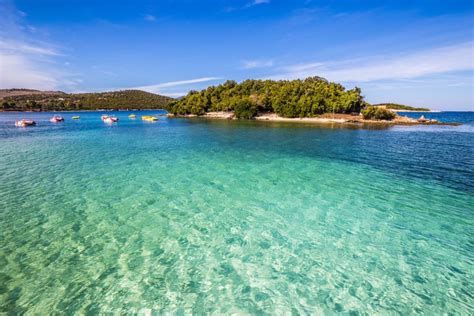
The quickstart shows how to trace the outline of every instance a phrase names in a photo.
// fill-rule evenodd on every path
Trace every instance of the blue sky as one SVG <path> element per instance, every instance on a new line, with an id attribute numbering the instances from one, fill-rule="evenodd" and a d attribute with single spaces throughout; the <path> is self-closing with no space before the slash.
<path id="1" fill-rule="evenodd" d="M 472 1 L 344 1 L 301 1 L 255 0 L 229 1 L 221 0 L 211 1 L 169 0 L 165 1 L 17 0 L 0 0 L 0 88 L 20 87 L 74 92 L 137 88 L 172 96 L 182 95 L 191 89 L 199 89 L 231 79 L 239 81 L 249 78 L 260 79 L 294 79 L 317 75 L 340 83 L 349 88 L 358 85 L 369 102 L 396 102 L 447 110 L 474 110 L 474 6 Z"/>

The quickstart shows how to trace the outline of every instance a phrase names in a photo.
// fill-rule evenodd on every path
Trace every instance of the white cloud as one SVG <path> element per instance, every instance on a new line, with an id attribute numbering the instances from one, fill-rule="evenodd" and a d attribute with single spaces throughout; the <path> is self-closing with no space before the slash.
<path id="1" fill-rule="evenodd" d="M 285 67 L 283 68 L 289 72 L 294 73 L 296 73 L 311 70 L 316 69 L 325 65 L 324 63 L 320 62 L 315 62 L 313 63 L 297 64 Z"/>
<path id="2" fill-rule="evenodd" d="M 232 6 L 224 8 L 224 11 L 227 12 L 233 12 L 235 11 L 248 9 L 254 6 L 264 4 L 268 4 L 272 1 L 270 0 L 254 0 L 252 1 L 245 4 L 246 5 L 236 7 Z"/>
<path id="3" fill-rule="evenodd" d="M 265 68 L 272 67 L 274 64 L 273 60 L 247 60 L 243 62 L 243 68 L 246 69 Z"/>
<path id="4" fill-rule="evenodd" d="M 28 43 L 11 40 L 0 40 L 0 50 L 5 51 L 13 51 L 19 53 L 34 54 L 50 56 L 62 56 L 58 51 L 54 49 L 49 47 L 45 47 L 35 44 Z"/>
<path id="5" fill-rule="evenodd" d="M 43 90 L 52 90 L 57 88 L 58 82 L 54 74 L 38 67 L 27 58 L 25 56 L 16 54 L 15 55 L 2 52 L 0 52 L 0 66 L 1 70 L 0 79 L 0 88 L 31 88 Z"/>
<path id="6" fill-rule="evenodd" d="M 243 8 L 243 9 L 252 7 L 253 6 L 264 4 L 268 4 L 272 1 L 270 0 L 254 0 L 246 4 Z"/>
<path id="7" fill-rule="evenodd" d="M 58 52 L 52 48 L 26 42 L 22 42 L 13 40 L 2 40 L 0 43 L 0 66 L 1 70 L 0 79 L 0 88 L 27 88 L 44 89 L 48 90 L 57 89 L 61 83 L 59 79 L 65 75 L 56 68 L 54 61 L 50 58 L 60 56 Z"/>
<path id="8" fill-rule="evenodd" d="M 151 22 L 152 22 L 156 21 L 156 17 L 154 15 L 148 14 L 144 16 L 144 20 Z"/>
<path id="9" fill-rule="evenodd" d="M 448 46 L 402 55 L 387 56 L 383 57 L 378 56 L 356 60 L 347 60 L 323 62 L 315 62 L 304 64 L 291 65 L 282 69 L 282 73 L 270 77 L 273 79 L 290 79 L 305 78 L 311 76 L 320 76 L 332 81 L 347 82 L 366 82 L 379 80 L 415 78 L 435 74 L 474 69 L 473 55 L 474 51 L 473 47 L 474 42 L 467 42 L 459 44 Z"/>
<path id="10" fill-rule="evenodd" d="M 26 27 L 29 32 L 32 33 L 36 33 L 38 30 L 36 27 L 29 25 Z"/>
<path id="11" fill-rule="evenodd" d="M 216 77 L 202 77 L 204 78 L 199 78 L 186 80 L 167 82 L 158 84 L 142 86 L 131 88 L 133 89 L 137 89 L 146 91 L 154 93 L 165 93 L 161 91 L 165 88 L 171 88 L 179 86 L 191 85 L 193 84 L 212 81 L 220 80 L 222 78 Z"/>
<path id="12" fill-rule="evenodd" d="M 0 3 L 0 11 L 2 18 L 0 24 L 0 88 L 28 88 L 46 90 L 56 90 L 60 87 L 72 87 L 79 82 L 79 81 L 61 70 L 60 66 L 65 64 L 59 60 L 62 55 L 52 44 L 38 40 L 38 35 L 33 37 L 27 30 L 31 30 L 32 26 L 25 27 L 23 21 L 25 15 L 8 3 Z"/>

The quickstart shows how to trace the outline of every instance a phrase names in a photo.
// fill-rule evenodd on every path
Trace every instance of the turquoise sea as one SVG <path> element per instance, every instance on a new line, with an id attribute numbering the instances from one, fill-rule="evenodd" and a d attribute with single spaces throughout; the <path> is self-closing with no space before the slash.
<path id="1" fill-rule="evenodd" d="M 47 121 L 53 113 L 0 113 L 0 314 L 100 314 L 104 313 L 173 314 L 334 314 L 473 314 L 474 305 L 474 113 L 461 113 L 463 126 L 411 126 L 366 128 L 336 125 L 312 125 L 241 121 L 213 121 L 201 119 L 169 119 L 162 117 L 155 123 L 127 119 L 129 112 L 114 112 L 121 119 L 116 125 L 106 125 L 100 119 L 101 112 L 82 112 L 78 121 L 70 120 L 75 113 L 64 113 L 65 122 L 54 124 Z M 39 125 L 29 128 L 16 128 L 13 121 L 22 117 L 34 118 Z"/>

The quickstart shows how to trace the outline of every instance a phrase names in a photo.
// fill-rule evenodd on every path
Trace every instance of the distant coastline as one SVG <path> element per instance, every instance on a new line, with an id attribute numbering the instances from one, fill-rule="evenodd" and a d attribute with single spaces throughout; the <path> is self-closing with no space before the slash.
<path id="1" fill-rule="evenodd" d="M 27 89 L 0 89 L 0 110 L 9 111 L 31 111 L 36 112 L 59 111 L 88 111 L 103 110 L 107 111 L 122 110 L 162 109 L 175 100 L 172 98 L 139 90 L 127 90 L 91 93 L 72 93 L 70 94 L 59 91 L 43 91 Z"/>
<path id="2" fill-rule="evenodd" d="M 408 112 L 432 112 L 434 111 L 430 109 L 425 107 L 416 107 L 408 105 L 395 103 L 381 103 L 377 104 L 373 104 L 373 107 L 374 106 L 386 109 L 395 112 L 401 112 L 399 111 Z"/>
<path id="3" fill-rule="evenodd" d="M 395 109 L 389 109 L 392 111 L 397 113 L 400 112 L 406 112 L 423 113 L 438 113 L 443 111 L 435 110 L 430 110 L 432 109 L 426 110 L 411 110 Z"/>

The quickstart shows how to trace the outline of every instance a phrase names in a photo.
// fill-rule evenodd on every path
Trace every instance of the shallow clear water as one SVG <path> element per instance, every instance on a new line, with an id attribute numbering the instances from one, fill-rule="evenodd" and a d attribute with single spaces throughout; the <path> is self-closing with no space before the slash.
<path id="1" fill-rule="evenodd" d="M 118 112 L 119 123 L 110 127 L 99 120 L 100 113 L 82 113 L 79 121 L 69 120 L 73 113 L 65 114 L 66 123 L 48 123 L 49 113 L 0 113 L 0 313 L 65 313 L 134 312 L 282 314 L 347 313 L 383 313 L 468 314 L 473 312 L 474 182 L 474 130 L 468 126 L 425 126 L 366 129 L 261 122 L 209 121 L 198 119 L 162 119 L 155 123 L 128 120 L 126 112 Z M 23 129 L 13 127 L 13 121 L 20 117 L 35 117 L 39 126 Z"/>

